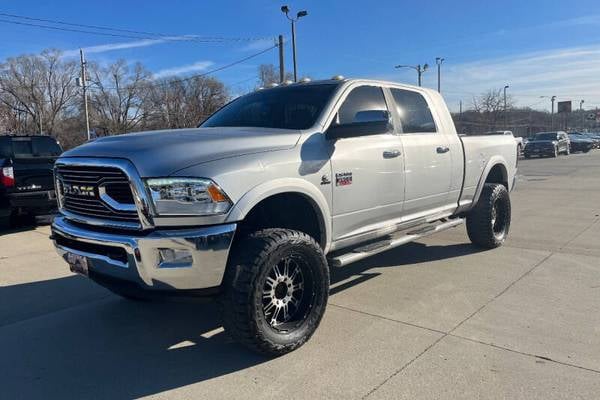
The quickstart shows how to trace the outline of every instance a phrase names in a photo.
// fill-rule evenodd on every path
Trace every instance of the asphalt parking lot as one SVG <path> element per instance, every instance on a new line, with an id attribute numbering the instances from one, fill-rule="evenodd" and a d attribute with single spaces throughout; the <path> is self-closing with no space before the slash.
<path id="1" fill-rule="evenodd" d="M 29 398 L 229 398 L 276 398 L 469 399 L 473 398 L 568 399 L 597 399 L 600 386 L 600 151 L 557 158 L 522 160 L 518 185 L 512 195 L 513 220 L 507 245 L 492 251 L 480 251 L 470 245 L 463 226 L 333 272 L 330 304 L 320 328 L 309 343 L 294 353 L 272 360 L 250 353 L 223 334 L 216 306 L 211 304 L 167 303 L 133 303 L 117 297 L 81 277 L 72 274 L 51 248 L 48 225 L 0 235 L 0 397 L 6 399 Z"/>

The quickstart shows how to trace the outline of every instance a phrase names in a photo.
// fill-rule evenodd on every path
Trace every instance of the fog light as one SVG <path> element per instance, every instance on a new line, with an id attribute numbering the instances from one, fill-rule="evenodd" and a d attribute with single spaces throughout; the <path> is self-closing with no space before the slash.
<path id="1" fill-rule="evenodd" d="M 159 249 L 159 267 L 164 268 L 172 268 L 191 267 L 193 262 L 192 254 L 190 250 L 174 249 Z"/>

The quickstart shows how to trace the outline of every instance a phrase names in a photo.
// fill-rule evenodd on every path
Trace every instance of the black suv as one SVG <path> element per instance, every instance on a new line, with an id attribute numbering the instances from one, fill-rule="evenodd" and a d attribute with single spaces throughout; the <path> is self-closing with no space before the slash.
<path id="1" fill-rule="evenodd" d="M 18 214 L 42 215 L 52 213 L 56 208 L 56 199 L 53 180 L 53 166 L 56 159 L 63 151 L 55 139 L 47 136 L 14 136 L 0 135 L 0 227 L 6 227 L 10 224 L 11 216 Z"/>
<path id="2" fill-rule="evenodd" d="M 570 141 L 566 132 L 560 131 L 556 132 L 542 132 L 535 134 L 534 138 L 528 142 L 525 147 L 524 154 L 527 159 L 535 155 L 538 156 L 546 156 L 557 157 L 559 153 L 570 154 Z"/>

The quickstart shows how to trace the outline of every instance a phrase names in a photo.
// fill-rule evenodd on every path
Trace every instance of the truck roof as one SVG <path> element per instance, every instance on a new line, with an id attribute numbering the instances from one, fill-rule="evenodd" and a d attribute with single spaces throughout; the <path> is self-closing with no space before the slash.
<path id="1" fill-rule="evenodd" d="M 334 78 L 317 80 L 309 80 L 305 81 L 301 80 L 296 82 L 280 84 L 269 87 L 263 88 L 261 90 L 273 89 L 279 87 L 294 86 L 328 84 L 339 84 L 362 83 L 372 84 L 384 86 L 395 86 L 401 88 L 405 88 L 417 91 L 437 93 L 435 90 L 417 86 L 404 83 L 390 81 L 370 79 L 337 77 Z"/>

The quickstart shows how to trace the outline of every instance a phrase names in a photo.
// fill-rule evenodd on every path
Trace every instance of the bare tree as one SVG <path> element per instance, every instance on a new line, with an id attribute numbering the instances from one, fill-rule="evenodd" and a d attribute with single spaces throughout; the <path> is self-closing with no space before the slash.
<path id="1" fill-rule="evenodd" d="M 130 132 L 136 129 L 141 123 L 144 117 L 143 106 L 147 96 L 147 86 L 152 75 L 139 63 L 135 64 L 132 69 L 124 60 L 120 60 L 106 67 L 101 67 L 96 64 L 91 64 L 89 69 L 92 82 L 90 98 L 90 112 L 93 125 L 108 134 L 116 134 Z"/>
<path id="2" fill-rule="evenodd" d="M 279 69 L 272 64 L 261 64 L 258 68 L 258 83 L 259 87 L 265 87 L 271 84 L 276 83 L 280 83 Z M 293 75 L 289 72 L 284 75 L 284 80 L 293 80 Z"/>
<path id="3" fill-rule="evenodd" d="M 502 89 L 491 89 L 478 96 L 473 98 L 473 109 L 478 115 L 479 119 L 482 124 L 487 125 L 487 129 L 491 130 L 495 130 L 504 112 L 504 99 Z M 507 98 L 506 108 L 509 110 L 513 107 L 513 101 L 510 95 Z"/>
<path id="4" fill-rule="evenodd" d="M 73 109 L 71 107 L 78 91 L 74 82 L 78 74 L 78 68 L 75 62 L 62 60 L 59 50 L 45 50 L 39 55 L 24 55 L 14 58 L 10 58 L 0 65 L 0 101 L 6 109 L 14 110 L 20 122 L 21 113 L 25 114 L 25 122 L 29 116 L 35 125 L 35 131 L 53 134 L 57 121 Z M 11 115 L 4 112 L 5 117 Z"/>
<path id="5" fill-rule="evenodd" d="M 205 77 L 196 77 L 189 79 L 182 79 L 169 78 L 156 81 L 148 85 L 149 96 L 144 106 L 146 116 L 145 127 L 153 129 L 162 128 L 179 128 L 196 126 L 228 101 L 229 96 L 224 84 L 215 78 Z"/>

